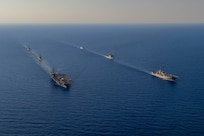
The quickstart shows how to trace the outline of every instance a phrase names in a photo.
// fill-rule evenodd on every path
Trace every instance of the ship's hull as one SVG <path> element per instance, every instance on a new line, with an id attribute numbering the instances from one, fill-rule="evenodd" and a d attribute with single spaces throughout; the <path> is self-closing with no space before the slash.
<path id="1" fill-rule="evenodd" d="M 104 57 L 110 60 L 113 60 L 113 57 L 107 56 Z"/>
<path id="2" fill-rule="evenodd" d="M 70 84 L 71 78 L 68 77 L 64 74 L 52 73 L 50 76 L 52 80 L 55 84 L 64 88 L 68 88 Z"/>
<path id="3" fill-rule="evenodd" d="M 163 76 L 153 72 L 151 72 L 151 76 L 152 75 L 161 79 L 169 81 L 174 82 L 176 78 L 172 76 Z"/>
<path id="4" fill-rule="evenodd" d="M 78 47 L 82 50 L 84 50 L 84 47 L 80 46 L 82 47 Z"/>
<path id="5" fill-rule="evenodd" d="M 56 85 L 57 85 L 64 88 L 68 88 L 69 86 L 69 84 L 63 84 L 59 82 L 59 81 L 54 78 L 51 78 L 51 79 L 55 84 Z"/>
<path id="6" fill-rule="evenodd" d="M 42 60 L 42 58 L 41 57 L 36 58 L 39 59 L 37 60 L 41 62 Z"/>

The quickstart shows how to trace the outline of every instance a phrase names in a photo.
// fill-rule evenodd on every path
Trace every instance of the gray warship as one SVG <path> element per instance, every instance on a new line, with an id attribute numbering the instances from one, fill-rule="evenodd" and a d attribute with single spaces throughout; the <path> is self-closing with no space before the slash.
<path id="1" fill-rule="evenodd" d="M 104 57 L 110 60 L 113 60 L 114 58 L 115 57 L 111 54 L 107 54 L 109 55 L 105 55 Z"/>
<path id="2" fill-rule="evenodd" d="M 84 50 L 85 49 L 84 46 L 80 46 L 79 49 Z"/>
<path id="3" fill-rule="evenodd" d="M 69 84 L 70 85 L 71 80 L 72 79 L 65 74 L 62 74 L 58 73 L 53 70 L 50 72 L 50 77 L 55 83 L 55 84 L 64 88 L 68 88 Z"/>
<path id="4" fill-rule="evenodd" d="M 156 77 L 160 78 L 164 80 L 170 81 L 174 81 L 178 78 L 180 78 L 178 76 L 171 74 L 168 73 L 161 69 L 157 70 L 155 70 L 151 72 L 151 76 L 152 75 Z"/>
<path id="5" fill-rule="evenodd" d="M 37 57 L 38 61 L 42 62 L 41 61 L 43 60 L 41 55 L 40 55 Z"/>

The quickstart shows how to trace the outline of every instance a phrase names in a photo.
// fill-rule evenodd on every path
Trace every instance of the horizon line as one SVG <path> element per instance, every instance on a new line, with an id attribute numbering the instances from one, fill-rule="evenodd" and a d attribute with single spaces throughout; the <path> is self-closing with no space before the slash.
<path id="1" fill-rule="evenodd" d="M 0 25 L 204 25 L 204 23 L 190 23 L 186 22 L 188 23 L 0 23 Z"/>

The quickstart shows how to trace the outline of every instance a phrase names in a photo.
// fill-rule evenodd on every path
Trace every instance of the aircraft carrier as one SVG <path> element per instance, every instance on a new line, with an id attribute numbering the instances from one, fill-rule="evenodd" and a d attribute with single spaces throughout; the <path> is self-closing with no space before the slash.
<path id="1" fill-rule="evenodd" d="M 55 84 L 64 88 L 68 88 L 70 84 L 71 80 L 72 79 L 65 74 L 61 74 L 56 72 L 54 72 L 54 70 L 50 73 L 50 77 L 55 83 Z"/>

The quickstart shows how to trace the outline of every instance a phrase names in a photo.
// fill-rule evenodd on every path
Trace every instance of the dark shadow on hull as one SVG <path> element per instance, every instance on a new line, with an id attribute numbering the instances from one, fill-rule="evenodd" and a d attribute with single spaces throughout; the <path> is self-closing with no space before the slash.
<path id="1" fill-rule="evenodd" d="M 160 83 L 168 83 L 169 85 L 173 85 L 173 86 L 177 85 L 177 80 L 173 81 L 170 81 L 166 80 L 153 76 L 152 75 L 152 79 L 157 80 L 162 82 Z"/>
<path id="2" fill-rule="evenodd" d="M 57 85 L 51 78 L 50 81 L 51 84 L 54 88 L 66 91 L 69 91 L 71 85 L 69 85 L 71 84 L 67 85 L 67 88 L 61 87 L 63 86 Z"/>

